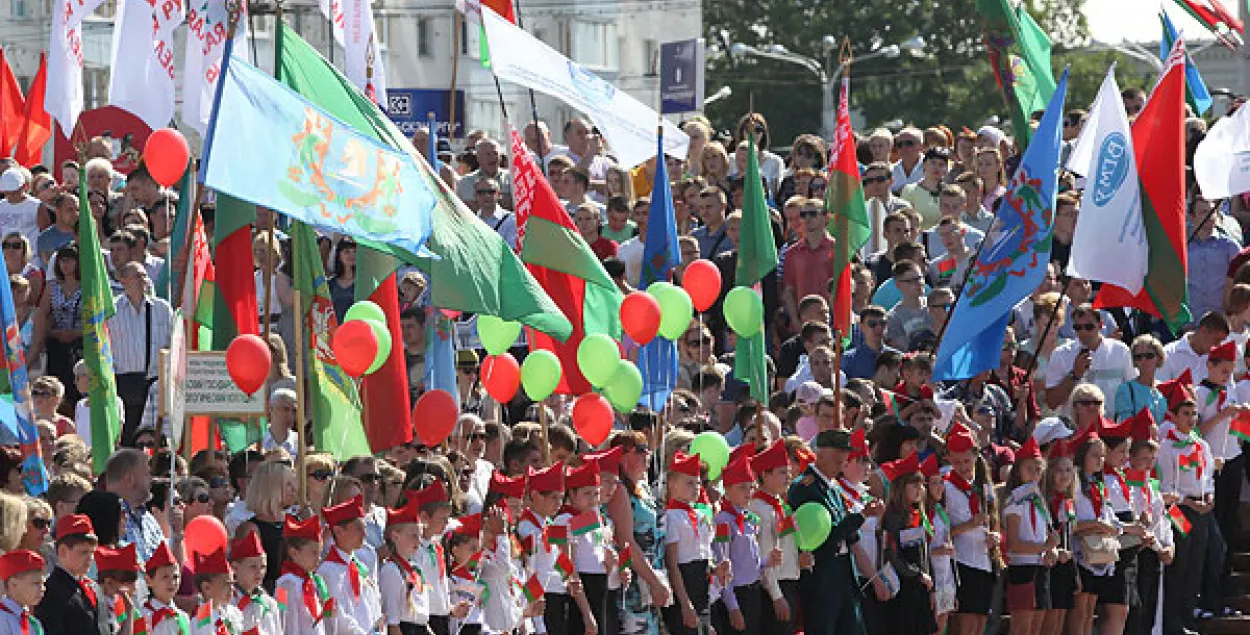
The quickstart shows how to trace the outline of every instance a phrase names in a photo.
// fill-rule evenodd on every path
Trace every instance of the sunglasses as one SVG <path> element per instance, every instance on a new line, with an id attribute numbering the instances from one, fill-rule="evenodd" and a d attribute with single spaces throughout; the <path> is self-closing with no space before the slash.
<path id="1" fill-rule="evenodd" d="M 492 195 L 496 194 L 499 190 L 492 189 L 488 190 L 475 190 L 475 195 Z"/>
<path id="2" fill-rule="evenodd" d="M 881 176 L 866 177 L 862 179 L 862 184 L 868 185 L 886 182 L 890 180 L 892 176 L 886 175 L 879 175 Z"/>
<path id="3" fill-rule="evenodd" d="M 189 502 L 196 502 L 202 504 L 208 504 L 211 500 L 211 496 L 206 492 L 198 492 Z"/>
<path id="4" fill-rule="evenodd" d="M 1157 358 L 1156 352 L 1144 352 L 1142 353 L 1134 353 L 1132 358 L 1136 361 L 1148 360 L 1152 360 Z"/>
<path id="5" fill-rule="evenodd" d="M 704 337 L 706 338 L 688 339 L 685 342 L 687 346 L 698 346 L 702 344 L 709 344 L 713 341 L 711 337 Z"/>
<path id="6" fill-rule="evenodd" d="M 804 210 L 800 212 L 800 218 L 815 218 L 821 216 L 823 212 L 816 210 Z"/>
<path id="7" fill-rule="evenodd" d="M 333 472 L 330 470 L 315 470 L 317 471 L 310 472 L 309 476 L 315 480 L 320 481 L 327 481 L 333 476 Z"/>
<path id="8" fill-rule="evenodd" d="M 23 250 L 25 246 L 22 242 L 18 241 L 7 241 L 3 243 L 3 249 L 19 250 Z"/>
<path id="9" fill-rule="evenodd" d="M 209 487 L 215 489 L 228 487 L 229 483 L 227 479 L 219 477 L 209 479 Z"/>
<path id="10" fill-rule="evenodd" d="M 470 442 L 480 441 L 484 441 L 487 439 L 487 435 L 484 433 L 473 433 L 468 435 L 467 435 L 466 439 Z"/>
<path id="11" fill-rule="evenodd" d="M 358 478 L 362 483 L 370 485 L 378 483 L 381 479 L 380 475 L 376 473 L 367 473 L 359 476 Z"/>
<path id="12" fill-rule="evenodd" d="M 936 304 L 928 304 L 927 306 L 932 309 L 949 310 L 952 304 L 946 303 L 938 303 Z"/>
<path id="13" fill-rule="evenodd" d="M 51 526 L 51 520 L 46 518 L 33 518 L 29 521 L 32 527 L 38 531 L 47 531 Z"/>
<path id="14" fill-rule="evenodd" d="M 896 143 L 896 147 L 902 148 L 905 147 L 912 147 L 920 144 L 917 141 L 909 139 L 902 140 L 898 140 Z"/>
<path id="15" fill-rule="evenodd" d="M 1079 400 L 1072 403 L 1076 406 L 1084 407 L 1099 406 L 1104 402 L 1097 400 Z"/>
<path id="16" fill-rule="evenodd" d="M 863 325 L 867 328 L 877 328 L 881 327 L 885 325 L 885 321 L 878 319 L 869 319 L 863 321 Z"/>
<path id="17" fill-rule="evenodd" d="M 1093 331 L 1098 330 L 1099 326 L 1098 324 L 1088 323 L 1084 324 L 1074 323 L 1073 326 L 1073 330 L 1078 332 L 1081 331 Z"/>
<path id="18" fill-rule="evenodd" d="M 920 277 L 914 277 L 910 278 L 900 278 L 896 279 L 896 284 L 906 284 L 919 283 L 921 279 Z"/>
<path id="19" fill-rule="evenodd" d="M 467 374 L 478 374 L 479 370 L 478 366 L 460 366 L 458 369 L 459 372 Z"/>
<path id="20" fill-rule="evenodd" d="M 814 190 L 825 190 L 827 187 L 827 183 L 823 181 L 814 181 L 809 183 L 809 189 Z"/>
<path id="21" fill-rule="evenodd" d="M 34 397 L 47 397 L 52 395 L 52 393 L 48 391 L 44 390 L 33 390 L 30 394 Z"/>

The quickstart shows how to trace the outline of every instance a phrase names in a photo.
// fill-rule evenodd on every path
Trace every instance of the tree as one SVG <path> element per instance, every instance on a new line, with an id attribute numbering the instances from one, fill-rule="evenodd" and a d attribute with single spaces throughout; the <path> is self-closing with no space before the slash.
<path id="1" fill-rule="evenodd" d="M 829 70 L 836 68 L 838 50 L 821 51 L 824 36 L 848 37 L 854 54 L 861 56 L 882 46 L 901 43 L 914 36 L 922 36 L 926 41 L 925 57 L 874 58 L 851 65 L 851 106 L 865 115 L 870 128 L 895 120 L 924 127 L 942 122 L 954 128 L 965 126 L 975 129 L 993 114 L 1005 119 L 1006 109 L 986 60 L 980 21 L 970 2 L 916 0 L 894 3 L 853 2 L 849 0 L 726 0 L 705 5 L 706 39 L 723 52 L 728 44 L 738 42 L 758 47 L 780 43 L 792 52 L 825 61 Z M 766 59 L 711 55 L 708 68 L 709 91 L 724 84 L 734 88 L 733 96 L 709 106 L 708 115 L 721 129 L 732 129 L 753 101 L 755 110 L 769 119 L 773 146 L 788 146 L 795 135 L 820 129 L 821 86 L 815 73 L 795 64 Z M 1080 9 L 1085 0 L 1032 0 L 1030 9 L 1051 34 L 1056 48 L 1084 43 L 1088 29 Z M 1094 93 L 1105 69 L 1093 80 Z"/>

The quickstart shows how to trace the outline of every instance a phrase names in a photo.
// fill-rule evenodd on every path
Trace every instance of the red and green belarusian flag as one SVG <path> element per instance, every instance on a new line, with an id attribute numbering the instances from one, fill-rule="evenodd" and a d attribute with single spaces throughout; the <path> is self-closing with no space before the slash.
<path id="1" fill-rule="evenodd" d="M 570 533 L 575 536 L 581 536 L 587 534 L 600 528 L 601 524 L 598 514 L 593 510 L 578 515 L 570 519 L 568 523 L 568 528 Z"/>
<path id="2" fill-rule="evenodd" d="M 1149 481 L 1149 472 L 1146 470 L 1127 469 L 1124 473 L 1124 478 L 1127 485 L 1134 487 L 1144 487 Z"/>
<path id="3" fill-rule="evenodd" d="M 531 350 L 551 350 L 560 360 L 563 373 L 557 392 L 569 394 L 584 394 L 592 389 L 581 372 L 577 360 L 578 346 L 588 334 L 605 334 L 615 339 L 621 336 L 619 309 L 623 296 L 607 274 L 600 261 L 580 234 L 573 221 L 530 155 L 516 129 L 509 126 L 513 153 L 513 191 L 518 230 L 518 244 L 522 261 L 572 324 L 574 332 L 564 340 L 530 329 Z"/>
<path id="4" fill-rule="evenodd" d="M 212 620 L 211 613 L 212 613 L 210 604 L 207 602 L 202 602 L 198 608 L 196 614 L 196 626 L 200 628 L 207 627 Z"/>
<path id="5" fill-rule="evenodd" d="M 716 523 L 715 530 L 714 543 L 728 543 L 731 539 L 731 529 L 729 523 Z"/>
<path id="6" fill-rule="evenodd" d="M 1167 513 L 1176 530 L 1183 535 L 1188 535 L 1192 528 L 1192 524 L 1184 514 L 1179 505 L 1173 504 L 1168 509 Z"/>
<path id="7" fill-rule="evenodd" d="M 621 550 L 618 559 L 618 570 L 622 571 L 633 566 L 633 551 L 630 545 L 626 544 Z"/>
<path id="8" fill-rule="evenodd" d="M 133 635 L 148 635 L 149 631 L 147 621 L 144 617 L 136 617 L 132 623 L 132 631 Z"/>
<path id="9" fill-rule="evenodd" d="M 275 598 L 280 612 L 284 613 L 288 608 L 288 593 L 286 589 L 282 587 L 278 587 L 275 591 Z"/>
<path id="10" fill-rule="evenodd" d="M 1142 214 L 1149 251 L 1148 272 L 1144 279 L 1142 290 L 1134 296 L 1119 286 L 1104 284 L 1093 305 L 1098 308 L 1130 307 L 1140 309 L 1163 320 L 1174 333 L 1191 320 L 1187 288 L 1186 179 L 1185 158 L 1186 154 L 1185 111 L 1186 89 L 1184 40 L 1177 39 L 1168 57 L 1161 79 L 1150 96 L 1144 109 L 1133 123 L 1132 132 L 1141 189 Z"/>
<path id="11" fill-rule="evenodd" d="M 852 311 L 851 306 L 852 278 L 851 260 L 870 238 L 871 230 L 856 154 L 856 143 L 850 121 L 849 106 L 849 77 L 843 76 L 842 89 L 837 112 L 825 201 L 825 207 L 830 216 L 828 230 L 835 239 L 833 273 L 836 282 L 833 286 L 832 327 L 839 337 L 846 338 L 850 335 Z"/>
<path id="12" fill-rule="evenodd" d="M 1250 440 L 1250 416 L 1243 414 L 1239 414 L 1233 418 L 1229 425 L 1229 433 L 1243 440 Z"/>
<path id="13" fill-rule="evenodd" d="M 114 314 L 114 299 L 87 193 L 87 179 L 82 178 L 79 185 L 80 216 L 78 241 L 80 246 L 79 267 L 81 286 L 81 322 L 83 330 L 83 358 L 88 370 L 89 384 L 88 397 L 92 438 L 93 471 L 97 474 L 102 473 L 115 447 L 121 428 L 121 418 L 116 405 L 118 398 L 111 343 L 107 322 Z"/>
<path id="14" fill-rule="evenodd" d="M 777 532 L 780 537 L 796 534 L 797 529 L 793 515 L 787 513 L 777 520 Z"/>
<path id="15" fill-rule="evenodd" d="M 573 563 L 565 552 L 561 551 L 555 562 L 554 569 L 561 575 L 562 579 L 566 580 L 574 574 L 575 569 Z"/>
<path id="16" fill-rule="evenodd" d="M 516 16 L 512 0 L 480 0 L 480 11 L 492 10 L 511 23 L 516 24 Z M 479 60 L 483 68 L 491 68 L 488 38 L 483 24 L 479 23 Z"/>
<path id="17" fill-rule="evenodd" d="M 545 590 L 536 573 L 532 575 L 521 589 L 528 603 L 533 603 L 544 597 Z"/>
<path id="18" fill-rule="evenodd" d="M 544 530 L 543 534 L 544 540 L 547 546 L 556 545 L 566 545 L 568 542 L 568 527 L 564 525 L 556 525 L 552 524 L 547 526 Z"/>
<path id="19" fill-rule="evenodd" d="M 778 258 L 769 211 L 764 192 L 754 134 L 747 134 L 749 145 L 738 245 L 738 253 L 734 281 L 735 286 L 749 288 L 760 294 L 759 283 L 777 268 Z M 735 354 L 734 377 L 749 384 L 751 397 L 764 405 L 768 404 L 770 393 L 767 374 L 767 352 L 764 332 L 748 337 L 738 337 Z"/>
<path id="20" fill-rule="evenodd" d="M 1204 458 L 1202 446 L 1198 444 L 1194 444 L 1191 451 L 1178 457 L 1178 466 L 1180 470 L 1188 471 L 1202 466 Z"/>
<path id="21" fill-rule="evenodd" d="M 294 288 L 300 292 L 300 307 L 296 324 L 302 328 L 311 398 L 309 402 L 313 424 L 313 440 L 317 450 L 330 452 L 339 460 L 372 453 L 361 419 L 361 406 L 354 381 L 338 366 L 331 344 L 338 325 L 331 298 L 329 284 L 317 245 L 315 231 L 303 223 L 293 222 L 289 230 L 292 245 Z"/>

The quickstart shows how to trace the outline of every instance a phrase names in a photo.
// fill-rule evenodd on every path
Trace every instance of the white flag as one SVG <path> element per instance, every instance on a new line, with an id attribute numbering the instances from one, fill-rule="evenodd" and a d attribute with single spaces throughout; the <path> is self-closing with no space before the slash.
<path id="1" fill-rule="evenodd" d="M 203 136 L 208 127 L 225 45 L 229 32 L 229 12 L 236 0 L 191 0 L 187 16 L 187 40 L 184 63 L 183 102 L 182 111 L 183 120 Z M 235 38 L 234 55 L 250 61 L 251 56 L 247 41 L 247 2 L 237 2 L 239 13 Z"/>
<path id="2" fill-rule="evenodd" d="M 174 30 L 184 19 L 183 3 L 175 0 L 119 0 L 115 22 L 109 94 L 110 103 L 133 113 L 154 129 L 168 126 L 174 115 L 175 95 Z"/>
<path id="3" fill-rule="evenodd" d="M 602 132 L 623 167 L 630 168 L 645 162 L 656 154 L 658 113 L 654 110 L 577 63 L 572 61 L 484 6 L 481 14 L 488 38 L 493 72 L 498 77 L 555 97 L 586 114 Z M 669 121 L 663 119 L 665 155 L 686 159 L 690 137 Z"/>
<path id="4" fill-rule="evenodd" d="M 1250 108 L 1243 104 L 1232 116 L 1223 118 L 1214 124 L 1203 141 L 1197 147 L 1194 158 L 1194 172 L 1204 198 L 1211 200 L 1223 199 L 1250 191 Z"/>
<path id="5" fill-rule="evenodd" d="M 1109 70 L 1090 112 L 1089 118 L 1068 160 L 1068 170 L 1086 176 L 1086 187 L 1075 229 L 1067 272 L 1070 276 L 1114 284 L 1134 294 L 1140 291 L 1148 268 L 1148 246 L 1143 226 L 1140 182 L 1135 158 L 1132 134 L 1119 89 L 1115 80 L 1114 65 Z"/>
<path id="6" fill-rule="evenodd" d="M 377 42 L 376 29 L 370 0 L 319 0 L 322 13 L 332 23 L 335 41 L 345 49 L 344 71 L 347 78 L 373 100 L 385 108 L 387 91 L 385 69 Z"/>
<path id="7" fill-rule="evenodd" d="M 83 68 L 84 64 L 82 34 L 82 23 L 104 0 L 71 0 L 63 3 L 54 3 L 54 14 L 49 47 L 47 81 L 44 108 L 58 123 L 66 137 L 72 139 L 72 131 L 84 106 L 83 87 Z"/>

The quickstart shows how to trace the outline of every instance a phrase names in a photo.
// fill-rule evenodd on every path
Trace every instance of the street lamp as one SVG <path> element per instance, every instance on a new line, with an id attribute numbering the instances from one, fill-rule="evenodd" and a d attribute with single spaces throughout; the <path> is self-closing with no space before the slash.
<path id="1" fill-rule="evenodd" d="M 817 77 L 822 87 L 822 117 L 821 136 L 831 140 L 835 123 L 834 96 L 838 81 L 850 62 L 840 62 L 834 67 L 833 57 L 838 41 L 833 35 L 827 35 L 822 38 L 821 45 L 825 58 L 823 66 L 819 60 L 790 52 L 781 44 L 768 44 L 758 48 L 741 43 L 734 43 L 730 48 L 731 56 L 751 56 L 777 60 L 802 66 Z M 893 44 L 881 47 L 858 58 L 859 61 L 882 57 L 893 59 L 899 57 L 904 49 L 912 56 L 923 56 L 925 44 L 923 37 L 916 36 L 900 44 Z"/>
<path id="2" fill-rule="evenodd" d="M 702 104 L 705 108 L 710 104 L 723 99 L 727 98 L 732 95 L 732 89 L 728 86 L 723 86 L 714 93 L 706 98 Z"/>

